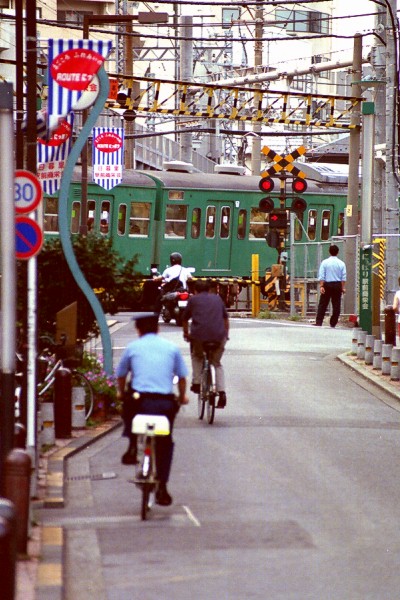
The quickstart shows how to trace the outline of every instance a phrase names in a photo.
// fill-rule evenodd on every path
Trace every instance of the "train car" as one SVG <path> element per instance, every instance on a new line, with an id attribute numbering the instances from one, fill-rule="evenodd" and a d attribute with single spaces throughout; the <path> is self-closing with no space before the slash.
<path id="1" fill-rule="evenodd" d="M 88 198 L 85 219 L 88 228 L 112 239 L 113 246 L 123 258 L 129 259 L 138 255 L 138 270 L 145 276 L 149 276 L 153 265 L 161 271 L 168 265 L 171 252 L 181 252 L 185 266 L 194 267 L 196 276 L 219 278 L 251 278 L 251 256 L 258 253 L 261 270 L 277 262 L 277 250 L 267 245 L 268 214 L 259 209 L 260 200 L 265 196 L 258 188 L 259 177 L 228 174 L 209 174 L 168 171 L 125 171 L 123 182 L 109 191 L 91 182 L 91 174 L 89 169 Z M 344 210 L 346 203 L 346 188 L 345 184 L 329 184 L 308 180 L 308 189 L 302 196 L 308 205 L 302 216 L 295 224 L 294 237 L 296 242 L 325 241 L 334 236 L 343 234 Z M 83 220 L 80 175 L 77 171 L 69 191 L 70 230 L 72 235 L 78 235 Z M 44 231 L 47 238 L 58 234 L 58 198 L 54 196 L 44 199 Z M 280 208 L 277 193 L 273 194 L 275 207 Z"/>

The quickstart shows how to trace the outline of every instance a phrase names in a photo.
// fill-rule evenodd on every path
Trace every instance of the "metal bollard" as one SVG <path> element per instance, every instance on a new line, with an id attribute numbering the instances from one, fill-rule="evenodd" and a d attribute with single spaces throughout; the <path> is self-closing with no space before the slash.
<path id="1" fill-rule="evenodd" d="M 4 495 L 14 504 L 16 513 L 16 540 L 17 552 L 26 556 L 27 550 L 28 528 L 31 467 L 31 459 L 28 453 L 24 450 L 15 447 L 8 455 L 5 461 L 4 478 L 5 482 L 4 487 L 5 488 Z"/>
<path id="2" fill-rule="evenodd" d="M 72 382 L 71 371 L 66 368 L 60 368 L 56 373 L 54 387 L 54 416 L 55 434 L 56 438 L 71 438 L 72 420 L 72 409 L 71 405 L 72 389 Z"/>
<path id="3" fill-rule="evenodd" d="M 390 379 L 394 381 L 398 381 L 400 378 L 400 369 L 399 365 L 400 353 L 400 348 L 395 347 L 392 349 L 391 358 Z"/>
<path id="4" fill-rule="evenodd" d="M 26 442 L 27 434 L 26 427 L 21 423 L 15 423 L 14 430 L 14 447 L 25 449 L 26 447 Z"/>
<path id="5" fill-rule="evenodd" d="M 357 359 L 364 360 L 365 358 L 365 348 L 367 332 L 359 329 L 358 336 L 357 355 Z"/>
<path id="6" fill-rule="evenodd" d="M 373 353 L 374 351 L 373 362 L 373 369 L 381 370 L 382 366 L 382 340 L 378 339 L 380 340 L 375 340 L 374 344 L 374 348 Z"/>
<path id="7" fill-rule="evenodd" d="M 382 375 L 390 375 L 391 359 L 391 355 L 393 346 L 390 344 L 383 344 L 382 347 Z"/>
<path id="8" fill-rule="evenodd" d="M 385 317 L 384 325 L 385 323 L 385 343 L 394 346 L 396 345 L 396 317 L 395 312 L 391 306 L 387 306 L 384 311 Z"/>
<path id="9" fill-rule="evenodd" d="M 375 336 L 373 335 L 367 335 L 366 337 L 365 350 L 365 364 L 368 365 L 372 365 L 373 363 L 373 351 Z"/>
<path id="10" fill-rule="evenodd" d="M 352 346 L 351 355 L 357 355 L 358 341 L 358 333 L 360 329 L 359 327 L 354 327 L 352 330 Z"/>
<path id="11" fill-rule="evenodd" d="M 0 568 L 1 596 L 2 600 L 14 600 L 16 583 L 15 579 L 16 569 L 16 519 L 15 508 L 11 501 L 5 498 L 0 498 Z"/>

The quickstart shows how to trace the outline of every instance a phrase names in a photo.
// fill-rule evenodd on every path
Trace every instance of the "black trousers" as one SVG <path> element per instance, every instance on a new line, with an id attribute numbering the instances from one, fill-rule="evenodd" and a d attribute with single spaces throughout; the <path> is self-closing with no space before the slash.
<path id="1" fill-rule="evenodd" d="M 342 282 L 325 282 L 324 285 L 325 293 L 321 293 L 318 306 L 316 320 L 316 325 L 322 325 L 329 302 L 332 302 L 332 313 L 330 319 L 330 326 L 335 327 L 338 321 L 340 314 L 342 291 Z"/>

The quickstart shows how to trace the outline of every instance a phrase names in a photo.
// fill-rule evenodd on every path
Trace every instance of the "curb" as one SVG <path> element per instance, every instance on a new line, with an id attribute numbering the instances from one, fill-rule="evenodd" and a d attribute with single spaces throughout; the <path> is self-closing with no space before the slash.
<path id="1" fill-rule="evenodd" d="M 83 435 L 72 439 L 63 447 L 57 450 L 48 458 L 46 478 L 46 494 L 42 504 L 42 508 L 61 508 L 65 507 L 64 488 L 64 461 L 122 425 L 121 417 L 116 417 L 93 429 L 85 431 Z M 64 547 L 64 532 L 62 527 L 41 525 L 41 558 L 38 565 L 35 590 L 37 600 L 62 600 L 64 576 L 63 569 Z"/>

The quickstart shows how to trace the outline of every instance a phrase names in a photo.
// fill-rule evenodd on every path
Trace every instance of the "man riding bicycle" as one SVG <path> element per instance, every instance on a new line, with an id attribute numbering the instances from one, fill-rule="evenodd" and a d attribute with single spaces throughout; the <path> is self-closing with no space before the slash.
<path id="1" fill-rule="evenodd" d="M 131 431 L 133 417 L 137 414 L 165 415 L 170 421 L 170 435 L 164 436 L 157 439 L 156 444 L 157 453 L 156 458 L 158 478 L 160 482 L 156 494 L 156 502 L 161 505 L 167 506 L 172 503 L 172 499 L 167 490 L 166 485 L 168 481 L 171 467 L 174 443 L 172 437 L 173 424 L 180 404 L 187 404 L 186 387 L 187 368 L 179 350 L 174 344 L 158 336 L 158 315 L 153 313 L 138 313 L 134 318 L 139 337 L 128 345 L 123 353 L 116 371 L 118 390 L 118 397 L 123 398 L 123 411 L 124 429 L 123 436 L 128 437 L 130 441 L 128 449 L 122 457 L 122 464 L 136 464 L 136 437 Z M 173 377 L 178 376 L 178 390 L 179 394 L 177 402 L 173 392 Z M 129 372 L 131 376 L 129 392 L 124 391 Z"/>
<path id="2" fill-rule="evenodd" d="M 216 381 L 216 389 L 219 397 L 217 408 L 224 408 L 226 404 L 226 397 L 224 371 L 221 360 L 229 332 L 229 323 L 227 310 L 220 296 L 209 292 L 210 286 L 208 281 L 196 280 L 195 285 L 195 295 L 189 298 L 188 304 L 183 314 L 183 331 L 184 339 L 191 342 L 192 376 L 191 391 L 197 394 L 200 392 L 200 382 L 203 359 L 203 342 L 218 342 L 217 346 L 210 354 L 210 362 L 215 367 Z M 189 320 L 191 320 L 191 326 L 189 335 Z"/>

